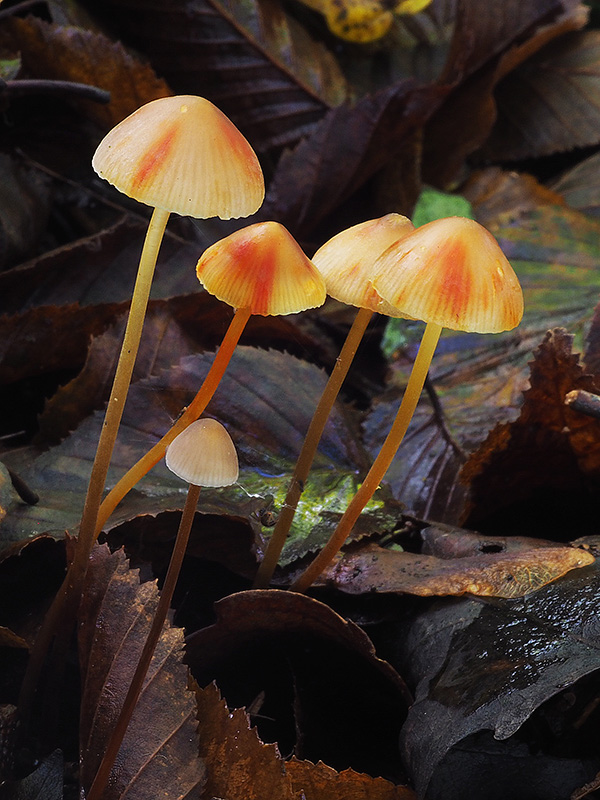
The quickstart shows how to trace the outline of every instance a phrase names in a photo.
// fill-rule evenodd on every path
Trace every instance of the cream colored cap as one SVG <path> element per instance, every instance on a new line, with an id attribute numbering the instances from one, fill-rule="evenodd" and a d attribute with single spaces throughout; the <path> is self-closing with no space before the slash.
<path id="1" fill-rule="evenodd" d="M 406 217 L 393 212 L 380 218 L 360 223 L 342 231 L 326 242 L 314 255 L 312 260 L 325 279 L 327 293 L 337 300 L 358 307 L 366 308 L 393 317 L 405 316 L 379 296 L 373 287 L 374 267 L 377 258 L 390 246 L 414 230 L 413 223 Z"/>
<path id="2" fill-rule="evenodd" d="M 277 222 L 268 221 L 253 224 L 239 230 L 210 246 L 203 254 L 197 264 L 197 276 L 207 291 L 235 308 L 249 308 L 254 315 L 279 315 L 295 313 L 322 305 L 326 297 L 325 283 L 319 272 L 287 230 Z"/>
<path id="3" fill-rule="evenodd" d="M 237 482 L 239 471 L 237 453 L 231 437 L 222 424 L 212 418 L 205 418 L 192 423 L 170 443 L 166 451 L 165 459 L 167 467 L 179 477 L 188 483 L 206 487 L 222 487 Z"/>
<path id="4" fill-rule="evenodd" d="M 468 218 L 451 217 L 433 221 L 417 229 L 386 250 L 379 258 L 376 267 L 380 274 L 374 280 L 374 287 L 379 294 L 403 314 L 452 329 L 484 333 L 494 333 L 512 329 L 519 324 L 523 313 L 523 295 L 517 276 L 491 233 L 478 223 Z"/>
<path id="5" fill-rule="evenodd" d="M 92 164 L 97 173 L 125 194 L 147 205 L 192 217 L 207 218 L 217 216 L 224 219 L 249 216 L 259 208 L 264 198 L 264 178 L 256 155 L 248 142 L 228 118 L 207 99 L 184 95 L 157 99 L 141 107 L 111 130 L 100 143 L 93 157 Z"/>

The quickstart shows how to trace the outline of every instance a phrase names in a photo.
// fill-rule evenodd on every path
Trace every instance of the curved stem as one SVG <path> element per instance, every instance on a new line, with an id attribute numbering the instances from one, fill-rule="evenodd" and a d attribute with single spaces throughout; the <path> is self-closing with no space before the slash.
<path id="1" fill-rule="evenodd" d="M 94 534 L 98 512 L 110 461 L 129 387 L 140 339 L 157 257 L 169 215 L 168 211 L 155 209 L 149 224 L 140 260 L 127 324 L 120 355 L 91 472 L 73 560 L 67 571 L 66 576 L 46 616 L 33 648 L 21 689 L 20 700 L 21 710 L 25 718 L 29 715 L 34 692 L 40 676 L 44 660 L 54 637 L 59 619 L 65 613 L 69 613 L 73 619 L 78 606 L 87 571 L 89 556 L 95 539 Z M 71 628 L 65 621 L 65 631 Z M 66 632 L 61 639 L 68 638 Z"/>
<path id="2" fill-rule="evenodd" d="M 113 511 L 126 494 L 161 460 L 170 442 L 190 424 L 199 418 L 212 398 L 226 369 L 245 326 L 251 315 L 250 309 L 237 309 L 232 320 L 200 389 L 194 398 L 166 434 L 137 462 L 125 473 L 105 497 L 98 512 L 94 539 L 96 538 Z"/>
<path id="3" fill-rule="evenodd" d="M 98 770 L 87 795 L 87 800 L 101 800 L 109 778 L 111 770 L 117 756 L 139 696 L 169 609 L 187 546 L 201 487 L 190 484 L 167 574 L 162 588 L 154 617 L 138 663 L 121 710 Z"/>
<path id="4" fill-rule="evenodd" d="M 403 439 L 418 402 L 442 328 L 434 323 L 428 323 L 425 330 L 401 404 L 392 427 L 366 477 L 341 518 L 336 529 L 324 547 L 307 568 L 290 587 L 293 591 L 305 591 L 329 564 L 346 540 L 362 511 L 375 492 L 388 469 Z"/>
<path id="5" fill-rule="evenodd" d="M 305 437 L 287 492 L 282 508 L 254 582 L 253 588 L 265 588 L 269 585 L 291 525 L 320 440 L 327 420 L 360 343 L 373 314 L 371 310 L 360 307 L 317 406 Z"/>

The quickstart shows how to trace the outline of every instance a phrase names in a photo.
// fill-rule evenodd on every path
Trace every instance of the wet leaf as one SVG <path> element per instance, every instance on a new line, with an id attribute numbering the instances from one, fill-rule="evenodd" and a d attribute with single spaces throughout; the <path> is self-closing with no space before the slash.
<path id="1" fill-rule="evenodd" d="M 338 105 L 349 94 L 345 80 L 334 58 L 320 42 L 316 41 L 289 15 L 285 13 L 281 4 L 272 0 L 251 0 L 241 3 L 228 0 L 196 0 L 191 4 L 179 0 L 165 8 L 150 2 L 110 3 L 111 16 L 133 40 L 138 48 L 147 53 L 158 72 L 165 75 L 177 92 L 203 95 L 218 105 L 259 149 L 291 144 L 310 131 L 329 107 Z"/>
<path id="2" fill-rule="evenodd" d="M 130 570 L 122 550 L 112 555 L 105 546 L 95 548 L 88 573 L 87 588 L 79 613 L 79 648 L 82 673 L 82 712 L 80 729 L 81 785 L 87 791 L 99 765 L 141 653 L 158 600 L 155 582 L 140 584 L 137 570 Z M 166 627 L 162 632 L 139 699 L 126 734 L 109 784 L 103 795 L 106 800 L 124 797 L 141 799 L 159 795 L 185 796 L 192 791 L 199 791 L 205 780 L 204 763 L 197 758 L 196 722 L 193 693 L 186 691 L 187 671 L 181 662 L 180 652 L 183 644 L 181 629 Z"/>
<path id="3" fill-rule="evenodd" d="M 23 65 L 30 76 L 47 79 L 66 80 L 94 85 L 111 92 L 111 101 L 107 106 L 86 101 L 84 105 L 89 116 L 104 128 L 109 129 L 146 102 L 172 94 L 165 82 L 157 77 L 149 66 L 128 53 L 120 43 L 114 43 L 103 35 L 78 28 L 47 23 L 34 17 L 24 19 L 12 18 L 7 23 L 12 43 L 20 49 Z"/>
<path id="4" fill-rule="evenodd" d="M 0 788 L 0 800 L 63 800 L 63 755 L 57 750 L 49 756 L 28 776 L 18 781 L 5 781 Z"/>
<path id="5" fill-rule="evenodd" d="M 293 465 L 327 376 L 321 369 L 285 354 L 239 347 L 206 413 L 224 422 L 236 444 L 240 457 L 241 474 L 239 483 L 225 490 L 202 492 L 198 509 L 234 513 L 236 509 L 248 509 L 248 499 L 259 498 L 247 512 L 255 524 L 257 504 L 276 513 L 284 497 Z M 3 529 L 6 539 L 22 539 L 41 528 L 58 535 L 78 523 L 91 463 L 103 416 L 97 412 L 59 445 L 38 458 L 31 470 L 23 470 L 24 476 L 41 496 L 37 507 L 15 509 Z M 290 540 L 288 557 L 297 557 L 325 541 L 355 489 L 358 466 L 365 463 L 354 413 L 339 403 L 328 423 Z M 113 482 L 155 443 L 197 391 L 212 362 L 212 353 L 184 358 L 180 364 L 132 387 L 114 454 L 109 480 Z M 124 501 L 110 520 L 109 528 L 138 514 L 141 506 L 147 514 L 182 507 L 186 487 L 161 463 L 138 485 L 145 498 L 141 504 L 135 492 L 131 508 Z M 370 506 L 374 516 L 365 515 L 355 534 L 359 536 L 394 525 L 399 506 L 395 502 L 386 508 L 380 497 Z"/>
<path id="6" fill-rule="evenodd" d="M 597 564 L 578 571 L 520 600 L 484 602 L 467 600 L 437 606 L 418 615 L 407 631 L 406 658 L 418 683 L 416 699 L 403 733 L 403 749 L 413 768 L 418 792 L 423 793 L 442 760 L 456 744 L 479 731 L 492 730 L 497 741 L 513 736 L 540 706 L 565 689 L 577 692 L 577 681 L 599 668 L 598 628 L 595 610 L 599 585 Z M 500 791 L 506 791 L 502 773 L 497 773 Z M 588 761 L 587 768 L 590 777 L 596 770 Z M 568 723 L 572 725 L 578 714 L 575 710 Z M 551 796 L 535 792 L 534 798 Z M 564 770 L 570 761 L 562 760 Z M 570 737 L 577 735 L 570 727 Z"/>
<path id="7" fill-rule="evenodd" d="M 326 582 L 331 582 L 342 591 L 354 594 L 369 592 L 398 592 L 423 596 L 468 594 L 508 598 L 520 597 L 537 590 L 573 569 L 588 565 L 595 560 L 589 552 L 569 547 L 543 547 L 519 553 L 487 553 L 451 559 L 437 558 L 433 556 L 388 550 L 374 545 L 368 545 L 350 553 L 344 554 L 339 560 L 323 577 Z"/>

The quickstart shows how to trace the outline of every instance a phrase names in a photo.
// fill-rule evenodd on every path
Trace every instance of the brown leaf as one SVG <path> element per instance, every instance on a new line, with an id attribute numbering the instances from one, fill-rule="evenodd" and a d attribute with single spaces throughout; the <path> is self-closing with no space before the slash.
<path id="1" fill-rule="evenodd" d="M 309 236 L 316 226 L 348 199 L 370 178 L 388 162 L 401 153 L 406 160 L 405 147 L 407 140 L 416 148 L 413 132 L 427 117 L 444 92 L 434 88 L 418 90 L 412 81 L 406 79 L 357 101 L 352 107 L 345 105 L 329 111 L 311 136 L 299 144 L 293 152 L 284 153 L 279 162 L 260 215 L 263 219 L 276 218 L 291 229 L 299 239 Z"/>
<path id="2" fill-rule="evenodd" d="M 150 67 L 128 53 L 120 43 L 113 43 L 103 35 L 73 27 L 68 27 L 47 23 L 33 16 L 25 19 L 11 18 L 7 23 L 13 45 L 19 48 L 24 68 L 31 77 L 79 82 L 93 85 L 111 92 L 111 103 L 104 105 L 85 101 L 85 107 L 89 116 L 103 127 L 109 129 L 144 103 L 172 94 L 165 82 L 157 77 Z"/>
<path id="3" fill-rule="evenodd" d="M 459 595 L 467 593 L 475 595 L 510 598 L 521 597 L 546 585 L 573 569 L 593 564 L 594 558 L 589 552 L 569 547 L 546 547 L 518 553 L 483 553 L 476 556 L 453 559 L 440 559 L 433 556 L 387 550 L 376 545 L 367 545 L 354 552 L 345 554 L 324 576 L 326 581 L 331 581 L 340 590 L 351 593 L 380 592 L 400 592 L 423 596 L 436 595 Z"/>
<path id="4" fill-rule="evenodd" d="M 497 88 L 498 120 L 490 137 L 483 150 L 484 157 L 494 160 L 520 160 L 597 144 L 600 139 L 598 131 L 600 115 L 598 108 L 600 97 L 598 89 L 600 70 L 600 32 L 586 31 L 571 34 L 545 48 L 502 82 Z"/>
<path id="5" fill-rule="evenodd" d="M 306 761 L 300 761 L 294 757 L 286 762 L 286 770 L 291 780 L 294 796 L 300 800 L 304 797 L 308 800 L 416 800 L 416 795 L 410 788 L 395 785 L 382 778 L 376 778 L 347 769 L 339 773 L 321 762 L 316 764 Z"/>
<path id="6" fill-rule="evenodd" d="M 239 709 L 230 712 L 214 683 L 204 689 L 196 688 L 198 712 L 201 757 L 206 761 L 208 778 L 205 793 L 206 797 L 225 797 L 229 800 L 263 800 L 270 797 L 279 800 L 388 800 L 417 800 L 414 791 L 402 786 L 397 786 L 382 778 L 376 778 L 347 769 L 339 773 L 322 762 L 315 764 L 293 758 L 284 762 L 276 746 L 262 743 L 245 712 Z"/>
<path id="7" fill-rule="evenodd" d="M 82 680 L 80 743 L 81 766 L 80 781 L 84 790 L 89 789 L 119 712 L 145 641 L 158 599 L 155 582 L 140 584 L 137 570 L 130 570 L 122 550 L 111 555 L 107 547 L 97 545 L 92 554 L 85 594 L 79 612 L 79 645 Z M 104 800 L 115 800 L 126 795 L 127 800 L 141 800 L 161 796 L 186 797 L 190 792 L 199 790 L 204 780 L 204 765 L 197 755 L 195 711 L 193 694 L 187 691 L 187 671 L 180 659 L 183 637 L 180 628 L 165 628 L 158 643 L 144 686 L 119 753 Z"/>
<path id="8" fill-rule="evenodd" d="M 215 102 L 259 149 L 289 145 L 308 134 L 329 107 L 338 105 L 349 94 L 346 82 L 333 56 L 320 42 L 314 40 L 276 0 L 254 0 L 242 3 L 225 0 L 198 0 L 191 5 L 183 0 L 169 3 L 167 7 L 152 1 L 104 3 L 113 22 L 131 37 L 138 48 L 147 53 L 158 72 L 166 77 L 177 92 L 199 94 Z"/>
<path id="9" fill-rule="evenodd" d="M 478 0 L 466 0 L 459 4 L 454 35 L 445 69 L 441 81 L 454 89 L 426 127 L 424 146 L 424 179 L 434 185 L 445 186 L 456 177 L 465 158 L 485 142 L 496 119 L 496 104 L 492 93 L 498 81 L 553 38 L 570 29 L 581 27 L 586 20 L 578 0 L 524 0 L 512 0 L 491 5 L 486 14 L 482 14 Z"/>
<path id="10" fill-rule="evenodd" d="M 526 392 L 519 418 L 512 423 L 496 426 L 463 468 L 462 477 L 470 486 L 471 509 L 469 525 L 475 525 L 478 518 L 486 517 L 509 502 L 523 501 L 537 489 L 560 491 L 580 491 L 584 480 L 595 486 L 600 480 L 600 422 L 570 409 L 564 402 L 567 393 L 578 388 L 594 392 L 596 384 L 592 376 L 584 374 L 577 355 L 571 352 L 572 337 L 562 329 L 554 329 L 548 333 L 536 352 L 531 367 L 530 389 Z"/>
<path id="11" fill-rule="evenodd" d="M 232 800 L 262 800 L 269 797 L 278 800 L 294 800 L 294 793 L 282 759 L 275 745 L 262 743 L 255 730 L 250 727 L 250 721 L 246 713 L 240 708 L 230 713 L 216 686 L 213 684 L 204 689 L 196 688 L 196 696 L 199 722 L 198 731 L 200 743 L 199 748 L 200 757 L 206 762 L 207 778 L 204 796 Z"/>
<path id="12" fill-rule="evenodd" d="M 3 313 L 14 314 L 42 306 L 65 305 L 76 303 L 85 306 L 109 303 L 129 302 L 147 226 L 138 219 L 124 217 L 108 229 L 52 251 L 0 274 L 0 309 Z M 199 291 L 194 269 L 202 245 L 183 241 L 166 230 L 153 283 L 153 298 L 165 298 Z"/>
<path id="13" fill-rule="evenodd" d="M 345 620 L 325 604 L 304 595 L 278 590 L 254 590 L 229 595 L 215 604 L 217 622 L 188 636 L 186 642 L 186 660 L 201 686 L 216 681 L 224 695 L 238 706 L 250 706 L 260 694 L 262 702 L 253 719 L 263 739 L 280 742 L 286 752 L 292 749 L 300 757 L 315 760 L 321 759 L 339 769 L 349 767 L 403 782 L 406 778 L 396 757 L 397 739 L 411 696 L 402 679 L 388 663 L 378 657 L 368 636 L 353 622 Z"/>
<path id="14" fill-rule="evenodd" d="M 600 171 L 599 167 L 600 161 L 600 152 L 595 154 L 581 161 L 551 184 L 552 190 L 560 194 L 566 203 L 571 207 L 595 217 L 600 216 Z"/>

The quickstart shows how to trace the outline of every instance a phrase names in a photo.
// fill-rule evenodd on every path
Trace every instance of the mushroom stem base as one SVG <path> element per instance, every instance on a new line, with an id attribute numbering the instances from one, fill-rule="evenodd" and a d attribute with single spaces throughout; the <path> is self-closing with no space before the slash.
<path id="1" fill-rule="evenodd" d="M 327 543 L 307 568 L 291 586 L 291 590 L 301 592 L 307 589 L 329 564 L 346 540 L 362 511 L 375 492 L 388 469 L 404 437 L 417 405 L 442 328 L 435 323 L 428 323 L 425 330 L 401 404 L 392 427 L 366 477 L 341 518 L 336 529 Z"/>
<path id="2" fill-rule="evenodd" d="M 266 588 L 269 584 L 291 526 L 304 485 L 308 475 L 327 420 L 356 353 L 365 331 L 373 315 L 371 310 L 360 307 L 312 418 L 291 479 L 284 502 L 263 559 L 258 569 L 253 588 Z"/>
<path id="3" fill-rule="evenodd" d="M 97 773 L 87 795 L 87 800 L 101 800 L 114 764 L 138 699 L 142 690 L 143 684 L 167 616 L 189 539 L 201 487 L 190 484 L 173 551 L 154 617 L 138 663 L 124 702 Z"/>

